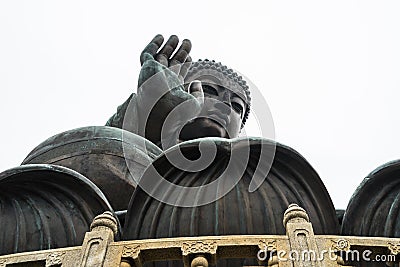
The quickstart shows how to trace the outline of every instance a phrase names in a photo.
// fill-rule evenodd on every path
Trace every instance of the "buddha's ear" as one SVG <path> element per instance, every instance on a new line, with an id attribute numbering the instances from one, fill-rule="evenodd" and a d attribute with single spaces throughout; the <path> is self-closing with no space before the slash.
<path id="1" fill-rule="evenodd" d="M 239 134 L 241 132 L 244 127 L 245 123 L 244 125 L 243 118 L 241 122 L 241 127 L 239 131 Z"/>
<path id="2" fill-rule="evenodd" d="M 245 108 L 242 115 L 241 122 L 241 124 L 240 133 L 241 131 L 244 127 L 245 125 L 246 119 L 248 119 L 246 116 L 248 108 L 249 108 L 247 103 L 245 106 Z"/>

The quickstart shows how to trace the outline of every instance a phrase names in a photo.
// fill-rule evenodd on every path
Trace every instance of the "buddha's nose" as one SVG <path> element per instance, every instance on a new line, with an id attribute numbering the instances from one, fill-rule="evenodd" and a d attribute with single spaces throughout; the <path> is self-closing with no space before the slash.
<path id="1" fill-rule="evenodd" d="M 214 105 L 215 107 L 216 108 L 221 111 L 221 113 L 228 115 L 229 115 L 231 111 L 231 107 L 230 103 L 226 102 L 218 102 Z"/>

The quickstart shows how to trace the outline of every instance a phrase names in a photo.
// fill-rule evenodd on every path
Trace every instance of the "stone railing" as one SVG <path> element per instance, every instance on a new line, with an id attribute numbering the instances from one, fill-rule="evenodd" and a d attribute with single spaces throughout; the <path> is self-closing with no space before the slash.
<path id="1" fill-rule="evenodd" d="M 182 260 L 185 267 L 213 266 L 218 259 L 239 258 L 256 258 L 261 266 L 288 267 L 305 267 L 353 265 L 355 261 L 381 261 L 382 265 L 386 264 L 391 266 L 399 260 L 397 256 L 400 252 L 400 238 L 361 237 L 343 236 L 314 235 L 313 229 L 306 212 L 297 205 L 293 204 L 285 212 L 283 222 L 286 229 L 286 235 L 257 235 L 189 237 L 126 241 L 114 242 L 114 236 L 117 232 L 117 222 L 111 213 L 107 212 L 96 217 L 91 225 L 90 232 L 86 233 L 82 246 L 22 253 L 0 256 L 0 267 L 22 267 L 26 266 L 39 267 L 75 267 L 100 266 L 141 267 L 146 262 L 172 260 Z"/>

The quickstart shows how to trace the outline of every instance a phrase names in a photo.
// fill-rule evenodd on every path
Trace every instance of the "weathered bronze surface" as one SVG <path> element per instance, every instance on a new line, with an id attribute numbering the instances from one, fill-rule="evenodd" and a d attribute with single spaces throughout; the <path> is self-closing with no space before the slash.
<path id="1" fill-rule="evenodd" d="M 31 251 L 80 245 L 91 222 L 96 215 L 105 211 L 113 211 L 104 195 L 97 187 L 81 174 L 64 167 L 45 164 L 22 166 L 8 170 L 0 174 L 0 223 L 1 227 L 0 242 L 0 255 L 27 251 Z"/>
<path id="2" fill-rule="evenodd" d="M 336 215 L 338 219 L 340 226 L 342 225 L 344 215 L 345 211 L 346 210 L 340 209 L 336 209 Z"/>
<path id="3" fill-rule="evenodd" d="M 400 161 L 393 161 L 379 167 L 367 176 L 358 187 L 353 195 L 345 212 L 342 229 L 342 234 L 350 235 L 371 236 L 400 237 Z"/>
<path id="4" fill-rule="evenodd" d="M 193 64 L 189 55 L 191 48 L 191 42 L 185 38 L 178 49 L 179 40 L 175 35 L 171 36 L 163 46 L 164 37 L 157 34 L 141 53 L 141 61 L 142 67 L 139 77 L 137 94 L 133 94 L 118 108 L 117 113 L 110 118 L 106 125 L 125 129 L 142 136 L 164 149 L 170 147 L 178 142 L 203 137 L 216 137 L 233 138 L 237 137 L 248 116 L 250 109 L 250 92 L 245 80 L 232 70 L 222 64 L 207 60 L 197 62 Z M 166 123 L 169 114 L 178 107 L 182 109 L 173 115 L 173 120 Z M 163 138 L 162 131 L 166 132 Z"/>
<path id="5" fill-rule="evenodd" d="M 391 267 L 397 262 L 396 257 L 400 251 L 400 238 L 382 238 L 326 235 L 316 235 L 305 210 L 292 203 L 282 216 L 285 229 L 285 235 L 245 235 L 190 237 L 150 239 L 113 242 L 113 238 L 118 225 L 110 213 L 105 213 L 96 217 L 90 227 L 91 231 L 86 233 L 82 246 L 0 256 L 0 267 L 7 266 L 78 267 L 143 267 L 155 262 L 170 260 L 175 260 L 179 265 L 170 266 L 178 266 L 182 264 L 186 267 L 192 266 L 212 266 L 221 259 L 247 258 L 256 259 L 259 251 L 266 251 L 269 256 L 251 266 L 291 267 L 335 267 L 355 265 L 358 261 L 345 262 L 343 258 L 335 254 L 355 252 L 371 251 L 370 259 L 375 255 L 384 252 L 387 260 L 386 264 Z M 242 265 L 228 265 L 232 267 L 238 267 Z M 289 252 L 294 257 L 290 260 Z"/>
<path id="6" fill-rule="evenodd" d="M 366 178 L 354 194 L 343 219 L 342 234 L 376 236 L 372 237 L 337 236 L 342 210 L 336 213 L 328 193 L 317 173 L 303 157 L 291 148 L 262 138 L 228 140 L 238 136 L 248 116 L 250 108 L 250 91 L 244 79 L 222 64 L 207 60 L 192 63 L 190 58 L 191 42 L 185 39 L 178 48 L 179 39 L 172 35 L 163 46 L 163 36 L 157 35 L 142 52 L 137 94 L 132 94 L 107 123 L 110 127 L 84 127 L 59 134 L 48 139 L 33 150 L 24 161 L 23 165 L 0 174 L 0 255 L 24 251 L 39 251 L 0 256 L 0 267 L 42 266 L 105 266 L 137 267 L 148 266 L 241 266 L 245 264 L 280 267 L 309 267 L 349 265 L 378 266 L 393 265 L 399 261 L 400 239 L 383 237 L 400 237 L 399 223 L 400 205 L 399 189 L 400 161 L 392 162 L 377 169 Z M 216 145 L 216 155 L 204 169 L 193 171 L 185 168 L 197 164 L 191 162 L 181 169 L 170 162 L 182 153 L 188 160 L 195 161 L 202 156 L 200 143 Z M 316 260 L 306 259 L 283 261 L 277 257 L 277 251 L 314 252 L 318 254 L 333 248 L 336 259 L 332 260 L 328 254 Z M 371 250 L 371 256 L 387 255 L 386 261 L 374 262 L 344 258 L 347 252 Z M 128 209 L 123 233 L 111 206 L 118 210 Z M 186 194 L 184 190 L 176 190 L 176 186 L 202 188 L 217 181 L 212 190 L 200 190 L 194 194 Z M 169 119 L 168 114 L 185 102 L 190 103 Z M 250 156 L 244 160 L 238 160 L 232 155 L 248 151 Z M 260 250 L 271 252 L 264 260 L 255 261 Z M 218 196 L 215 200 L 199 205 L 194 205 L 213 195 Z M 265 149 L 271 158 L 270 162 L 261 156 Z M 51 163 L 56 165 L 29 165 L 32 163 Z M 170 184 L 157 181 L 159 175 Z M 164 199 L 175 199 L 174 206 Z M 214 138 L 191 140 L 203 137 L 220 137 Z M 117 242 L 121 234 L 125 241 Z M 254 183 L 260 186 L 253 192 Z M 123 211 L 118 213 L 125 220 Z M 225 194 L 218 194 L 228 188 Z"/>
<path id="7" fill-rule="evenodd" d="M 59 165 L 73 169 L 88 178 L 98 186 L 106 196 L 115 210 L 124 210 L 126 209 L 137 182 L 147 166 L 161 151 L 157 146 L 139 136 L 117 128 L 102 126 L 90 126 L 67 131 L 51 137 L 33 149 L 25 159 L 22 164 L 42 163 Z M 127 164 L 127 160 L 132 169 L 128 171 Z"/>
<path id="8" fill-rule="evenodd" d="M 382 237 L 400 237 L 400 160 L 390 162 L 379 167 L 368 175 L 357 188 L 352 197 L 345 212 L 343 220 L 341 233 L 344 235 L 363 236 Z M 384 262 L 363 262 L 358 266 L 381 267 L 386 267 Z"/>
<path id="9" fill-rule="evenodd" d="M 179 207 L 165 204 L 151 197 L 138 186 L 131 200 L 125 224 L 123 239 L 127 240 L 190 236 L 204 236 L 262 234 L 284 234 L 285 230 L 281 222 L 283 213 L 290 203 L 298 203 L 306 209 L 309 215 L 317 234 L 338 234 L 339 228 L 334 207 L 327 191 L 318 175 L 303 157 L 295 151 L 280 144 L 276 144 L 276 151 L 273 164 L 270 173 L 263 164 L 258 165 L 258 175 L 267 175 L 263 177 L 254 177 L 259 158 L 262 143 L 267 151 L 275 143 L 259 138 L 250 140 L 250 158 L 248 163 L 232 162 L 236 166 L 223 176 L 227 179 L 240 176 L 241 178 L 235 187 L 226 195 L 212 203 L 197 207 Z M 181 144 L 169 150 L 156 159 L 152 165 L 169 182 L 183 186 L 194 187 L 204 185 L 212 182 L 225 170 L 229 161 L 235 159 L 229 158 L 233 151 L 242 149 L 247 140 L 237 140 L 231 143 L 227 140 L 215 139 L 218 150 L 216 156 L 212 164 L 204 170 L 194 173 L 184 171 L 171 165 L 167 157 L 174 158 L 174 153 L 180 151 L 189 158 L 194 159 L 199 156 L 198 144 L 200 140 Z M 248 190 L 251 180 L 257 178 L 265 179 L 261 186 L 251 194 Z M 154 171 L 149 167 L 143 175 L 141 182 L 154 176 Z M 245 262 L 231 261 L 227 263 L 221 262 L 219 266 L 239 266 Z M 154 189 L 170 194 L 172 190 L 155 185 Z M 208 192 L 204 192 L 197 195 L 200 200 Z M 244 174 L 239 171 L 244 163 Z M 172 266 L 180 266 L 175 262 Z M 223 186 L 224 180 L 218 185 Z M 188 197 L 182 194 L 181 198 Z"/>

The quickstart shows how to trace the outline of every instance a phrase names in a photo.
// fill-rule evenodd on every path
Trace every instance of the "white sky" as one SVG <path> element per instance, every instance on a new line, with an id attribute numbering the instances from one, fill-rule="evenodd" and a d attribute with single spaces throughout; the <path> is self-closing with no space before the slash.
<path id="1" fill-rule="evenodd" d="M 33 148 L 48 137 L 66 130 L 89 125 L 102 125 L 135 88 L 139 71 L 139 53 L 155 34 L 160 33 L 167 37 L 172 34 L 191 39 L 193 44 L 192 57 L 215 59 L 240 71 L 252 80 L 262 92 L 273 114 L 277 141 L 292 147 L 302 154 L 318 172 L 330 193 L 336 208 L 345 208 L 356 187 L 367 174 L 383 163 L 400 158 L 399 94 L 400 80 L 400 1 L 234 1 L 22 1 L 0 1 L 0 116 L 2 127 L 0 134 L 0 171 L 17 166 Z M 249 132 L 258 132 L 252 127 Z"/>

